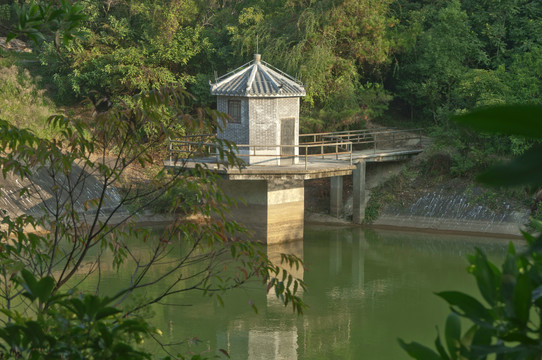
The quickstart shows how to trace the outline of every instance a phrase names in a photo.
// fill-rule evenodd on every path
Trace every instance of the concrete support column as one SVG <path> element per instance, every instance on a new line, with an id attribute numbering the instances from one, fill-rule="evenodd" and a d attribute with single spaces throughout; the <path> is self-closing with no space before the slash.
<path id="1" fill-rule="evenodd" d="M 303 238 L 304 212 L 304 180 L 298 179 L 240 180 L 228 180 L 224 179 L 219 181 L 219 186 L 228 197 L 238 200 L 237 206 L 231 209 L 230 213 L 226 214 L 228 220 L 234 220 L 245 226 L 249 230 L 248 238 L 254 240 L 270 244 L 278 244 Z"/>
<path id="2" fill-rule="evenodd" d="M 343 176 L 332 176 L 330 183 L 330 215 L 339 218 L 343 205 L 342 195 L 343 193 Z"/>
<path id="3" fill-rule="evenodd" d="M 267 244 L 277 244 L 289 241 L 297 240 L 303 238 L 304 217 L 304 180 L 284 179 L 275 179 L 273 180 L 268 180 L 267 197 Z"/>
<path id="4" fill-rule="evenodd" d="M 365 214 L 365 188 L 366 166 L 366 161 L 360 160 L 356 165 L 356 169 L 353 170 L 353 222 L 357 224 L 361 224 L 364 218 Z"/>

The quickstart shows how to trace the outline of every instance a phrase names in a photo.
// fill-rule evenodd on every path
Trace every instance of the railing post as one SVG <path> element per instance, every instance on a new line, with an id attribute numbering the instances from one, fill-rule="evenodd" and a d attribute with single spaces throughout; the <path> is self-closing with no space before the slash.
<path id="1" fill-rule="evenodd" d="M 354 144 L 350 143 L 350 165 L 352 165 L 352 159 L 353 145 Z"/>
<path id="2" fill-rule="evenodd" d="M 338 160 L 338 143 L 336 143 L 336 148 L 335 152 L 336 156 L 336 160 Z"/>
<path id="3" fill-rule="evenodd" d="M 321 151 L 322 159 L 324 159 L 324 147 L 325 146 L 321 145 Z"/>
<path id="4" fill-rule="evenodd" d="M 305 170 L 307 170 L 307 165 L 308 153 L 308 149 L 306 145 L 305 148 Z"/>

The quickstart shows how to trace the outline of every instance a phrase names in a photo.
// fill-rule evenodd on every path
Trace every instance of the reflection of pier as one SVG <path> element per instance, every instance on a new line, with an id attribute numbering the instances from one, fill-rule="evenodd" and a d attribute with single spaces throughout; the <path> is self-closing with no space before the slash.
<path id="1" fill-rule="evenodd" d="M 360 313 L 362 304 L 373 301 L 375 288 L 365 292 L 365 259 L 369 250 L 369 246 L 362 231 L 325 231 L 330 236 L 325 248 L 330 251 L 318 251 L 318 248 L 312 247 L 307 273 L 299 272 L 296 276 L 304 277 L 309 276 L 311 285 L 307 297 L 310 306 L 302 317 L 296 316 L 292 311 L 273 299 L 274 295 L 267 295 L 267 306 L 259 308 L 258 316 L 236 316 L 234 320 L 227 321 L 217 333 L 216 346 L 227 350 L 233 358 L 240 358 L 249 360 L 280 359 L 294 360 L 300 358 L 341 358 L 343 357 L 330 357 L 330 348 L 348 351 L 351 338 L 356 336 L 356 330 L 365 325 L 357 322 L 356 314 Z M 294 254 L 301 258 L 305 257 L 303 241 L 297 241 L 286 244 L 267 246 L 267 253 L 270 258 L 280 261 L 279 253 L 284 252 Z M 374 274 L 369 274 L 371 287 L 378 286 L 378 280 L 374 278 Z M 335 308 L 330 311 L 319 311 L 331 305 Z M 311 242 L 310 236 L 304 241 Z M 319 268 L 311 272 L 312 267 Z"/>

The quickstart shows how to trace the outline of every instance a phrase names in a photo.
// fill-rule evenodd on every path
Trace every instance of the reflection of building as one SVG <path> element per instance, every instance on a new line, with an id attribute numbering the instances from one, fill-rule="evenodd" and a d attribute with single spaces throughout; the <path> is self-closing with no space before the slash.
<path id="1" fill-rule="evenodd" d="M 356 330 L 368 325 L 356 323 L 355 313 L 362 311 L 361 306 L 366 301 L 365 297 L 375 295 L 365 293 L 365 261 L 368 245 L 363 236 L 364 232 L 340 231 L 328 231 L 324 251 L 317 251 L 312 247 L 307 272 L 303 269 L 289 269 L 294 276 L 301 278 L 310 277 L 309 293 L 303 296 L 310 306 L 303 316 L 297 316 L 290 307 L 285 307 L 277 300 L 272 290 L 267 296 L 267 306 L 259 309 L 259 315 L 234 320 L 227 323 L 225 332 L 220 333 L 217 339 L 219 347 L 223 347 L 242 359 L 257 360 L 269 359 L 328 358 L 342 358 L 341 355 L 357 356 L 351 353 L 351 338 L 356 336 Z M 304 246 L 303 241 L 266 246 L 268 257 L 276 264 L 280 266 L 280 253 L 292 253 L 301 258 L 306 255 L 303 250 Z M 311 242 L 310 234 L 304 241 Z"/>
<path id="2" fill-rule="evenodd" d="M 270 289 L 266 299 L 258 305 L 259 314 L 255 317 L 249 316 L 243 317 L 227 322 L 225 332 L 217 332 L 217 340 L 218 346 L 232 352 L 232 359 L 237 357 L 252 360 L 294 360 L 298 358 L 298 318 L 291 307 L 286 307 L 277 299 L 274 291 Z M 287 243 L 267 246 L 267 255 L 274 265 L 286 270 L 295 278 L 303 280 L 304 275 L 304 267 L 295 268 L 281 262 L 281 254 L 292 254 L 303 260 L 303 240 Z M 259 296 L 265 295 L 265 288 L 259 288 Z"/>
<path id="3" fill-rule="evenodd" d="M 274 327 L 267 323 L 254 324 L 253 322 L 240 320 L 231 322 L 225 332 L 217 333 L 217 345 L 227 351 L 232 358 L 236 358 L 252 360 L 296 360 L 298 357 L 298 330 L 293 320 L 286 322 L 282 321 Z"/>
<path id="4" fill-rule="evenodd" d="M 285 329 L 270 331 L 267 328 L 250 330 L 249 332 L 248 347 L 248 360 L 294 360 L 298 358 L 297 349 L 297 336 L 298 338 L 297 329 L 294 325 L 291 329 Z"/>

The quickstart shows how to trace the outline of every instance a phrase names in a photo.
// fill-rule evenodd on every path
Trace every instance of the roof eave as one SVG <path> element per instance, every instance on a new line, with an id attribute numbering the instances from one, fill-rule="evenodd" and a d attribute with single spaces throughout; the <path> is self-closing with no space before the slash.
<path id="1" fill-rule="evenodd" d="M 211 95 L 216 96 L 220 96 L 241 97 L 258 98 L 281 97 L 305 97 L 306 93 L 295 93 L 273 94 L 262 94 L 240 93 L 230 93 L 212 92 Z"/>

